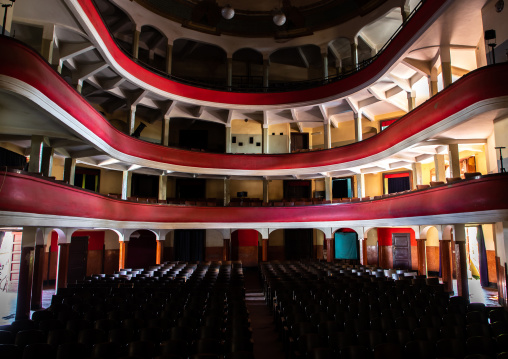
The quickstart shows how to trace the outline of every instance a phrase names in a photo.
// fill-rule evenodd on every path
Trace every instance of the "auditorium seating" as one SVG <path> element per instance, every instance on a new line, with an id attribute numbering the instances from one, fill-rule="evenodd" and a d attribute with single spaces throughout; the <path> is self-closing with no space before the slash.
<path id="1" fill-rule="evenodd" d="M 285 262 L 265 262 L 260 265 L 267 305 L 272 311 L 279 335 L 283 340 L 287 358 L 419 358 L 424 359 L 447 358 L 471 359 L 476 358 L 503 358 L 508 348 L 508 312 L 501 308 L 490 308 L 480 303 L 470 303 L 462 297 L 449 297 L 441 284 L 413 273 L 409 276 L 388 272 L 394 277 L 385 277 L 383 269 L 372 266 L 354 265 L 316 261 L 305 262 L 289 261 Z"/>
<path id="2" fill-rule="evenodd" d="M 205 262 L 201 263 L 167 262 L 163 264 L 142 269 L 125 268 L 112 275 L 93 275 L 80 282 L 59 289 L 48 309 L 34 313 L 32 320 L 18 321 L 0 332 L 0 358 L 97 358 L 185 358 L 197 356 L 201 358 L 211 355 L 215 358 L 227 356 L 236 357 L 234 352 L 253 352 L 249 315 L 245 302 L 245 292 L 241 262 Z"/>

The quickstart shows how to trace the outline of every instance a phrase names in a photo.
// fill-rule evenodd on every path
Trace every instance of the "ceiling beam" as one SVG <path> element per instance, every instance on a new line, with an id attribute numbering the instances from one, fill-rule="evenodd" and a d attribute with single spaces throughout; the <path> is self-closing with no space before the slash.
<path id="1" fill-rule="evenodd" d="M 304 67 L 308 69 L 309 67 L 309 62 L 306 56 L 301 47 L 297 47 L 298 54 L 299 54 L 304 65 Z"/>
<path id="2" fill-rule="evenodd" d="M 69 152 L 72 158 L 83 158 L 96 156 L 105 154 L 105 153 L 94 148 L 92 148 L 84 150 Z"/>
<path id="3" fill-rule="evenodd" d="M 415 71 L 425 76 L 430 76 L 431 70 L 431 65 L 430 61 L 426 61 L 418 60 L 410 58 L 404 58 L 402 61 L 403 64 Z"/>

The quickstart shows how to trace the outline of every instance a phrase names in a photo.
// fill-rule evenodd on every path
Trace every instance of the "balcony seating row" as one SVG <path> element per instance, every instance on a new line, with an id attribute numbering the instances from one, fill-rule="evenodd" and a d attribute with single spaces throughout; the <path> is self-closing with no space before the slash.
<path id="1" fill-rule="evenodd" d="M 191 263 L 167 262 L 163 265 L 140 269 L 123 269 L 112 275 L 99 274 L 89 277 L 66 288 L 60 288 L 53 298 L 50 308 L 34 313 L 31 320 L 17 321 L 0 331 L 0 355 L 2 359 L 105 358 L 197 358 L 252 357 L 252 344 L 249 313 L 246 307 L 242 263 Z"/>
<path id="2" fill-rule="evenodd" d="M 377 267 L 357 266 L 353 267 L 323 262 L 281 262 L 261 264 L 261 273 L 268 306 L 272 310 L 279 334 L 283 339 L 287 358 L 314 358 L 318 359 L 338 358 L 420 358 L 424 359 L 447 358 L 505 358 L 508 351 L 508 312 L 501 308 L 487 308 L 483 303 L 470 303 L 463 297 L 450 297 L 436 281 L 420 276 L 410 279 L 406 277 L 391 278 L 376 275 L 385 271 Z"/>

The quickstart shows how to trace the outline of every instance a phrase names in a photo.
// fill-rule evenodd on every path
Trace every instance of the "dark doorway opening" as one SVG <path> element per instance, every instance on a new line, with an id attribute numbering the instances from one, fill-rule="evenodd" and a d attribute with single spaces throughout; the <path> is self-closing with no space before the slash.
<path id="1" fill-rule="evenodd" d="M 68 283 L 75 283 L 82 280 L 86 277 L 87 268 L 88 246 L 88 236 L 82 236 L 80 237 L 72 237 L 71 242 L 69 248 L 68 267 L 67 280 Z"/>
<path id="2" fill-rule="evenodd" d="M 208 147 L 208 131 L 204 130 L 185 130 L 181 129 L 179 135 L 179 146 L 183 148 L 194 149 L 201 149 L 206 150 Z"/>
<path id="3" fill-rule="evenodd" d="M 156 260 L 156 237 L 153 232 L 146 230 L 138 230 L 131 235 L 128 245 L 126 263 L 126 267 L 131 268 L 145 268 L 155 264 Z"/>
<path id="4" fill-rule="evenodd" d="M 205 257 L 205 246 L 206 230 L 202 229 L 194 229 L 190 230 L 174 230 L 174 259 L 178 261 L 203 261 Z"/>
<path id="5" fill-rule="evenodd" d="M 393 268 L 396 269 L 411 269 L 411 250 L 410 233 L 393 233 L 392 236 Z"/>
<path id="6" fill-rule="evenodd" d="M 284 181 L 283 188 L 284 186 L 284 199 L 292 199 L 307 198 L 311 198 L 311 182 L 303 180 L 297 180 L 291 181 Z"/>
<path id="7" fill-rule="evenodd" d="M 285 260 L 309 260 L 314 257 L 313 242 L 313 229 L 284 229 L 285 255 Z"/>
<path id="8" fill-rule="evenodd" d="M 411 189 L 411 181 L 410 172 L 403 172 L 400 173 L 383 174 L 384 192 L 389 194 L 392 193 L 402 192 Z"/>
<path id="9" fill-rule="evenodd" d="M 132 174 L 132 183 L 131 192 L 132 196 L 138 197 L 157 198 L 158 194 L 159 178 L 155 176 L 140 174 Z"/>
<path id="10" fill-rule="evenodd" d="M 349 178 L 341 178 L 333 179 L 332 182 L 332 192 L 333 198 L 349 198 L 353 197 L 353 182 L 351 177 L 347 177 Z"/>
<path id="11" fill-rule="evenodd" d="M 183 199 L 193 200 L 202 199 L 206 198 L 206 179 L 197 179 L 191 178 L 187 179 L 183 178 L 176 178 L 176 198 Z"/>
<path id="12" fill-rule="evenodd" d="M 305 149 L 309 149 L 309 134 L 307 133 L 291 133 L 291 152 L 296 152 L 294 151 Z"/>
<path id="13" fill-rule="evenodd" d="M 81 167 L 76 167 L 75 174 L 74 185 L 81 188 L 97 192 L 99 191 L 100 179 L 100 170 L 93 169 Z"/>

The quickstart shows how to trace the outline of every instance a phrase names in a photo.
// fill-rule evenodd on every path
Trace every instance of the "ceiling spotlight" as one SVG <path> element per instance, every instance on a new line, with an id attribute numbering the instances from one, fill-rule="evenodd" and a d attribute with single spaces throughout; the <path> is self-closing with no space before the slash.
<path id="1" fill-rule="evenodd" d="M 500 1 L 497 1 L 495 5 L 496 11 L 496 12 L 501 13 L 504 7 L 504 1 L 502 0 L 498 0 Z"/>
<path id="2" fill-rule="evenodd" d="M 286 17 L 284 13 L 280 10 L 276 10 L 276 12 L 274 16 L 273 17 L 273 22 L 276 24 L 274 25 L 280 26 L 284 25 L 286 21 Z"/>
<path id="3" fill-rule="evenodd" d="M 226 20 L 230 20 L 234 17 L 235 13 L 235 10 L 228 4 L 222 8 L 221 13 L 224 19 L 225 18 Z"/>

